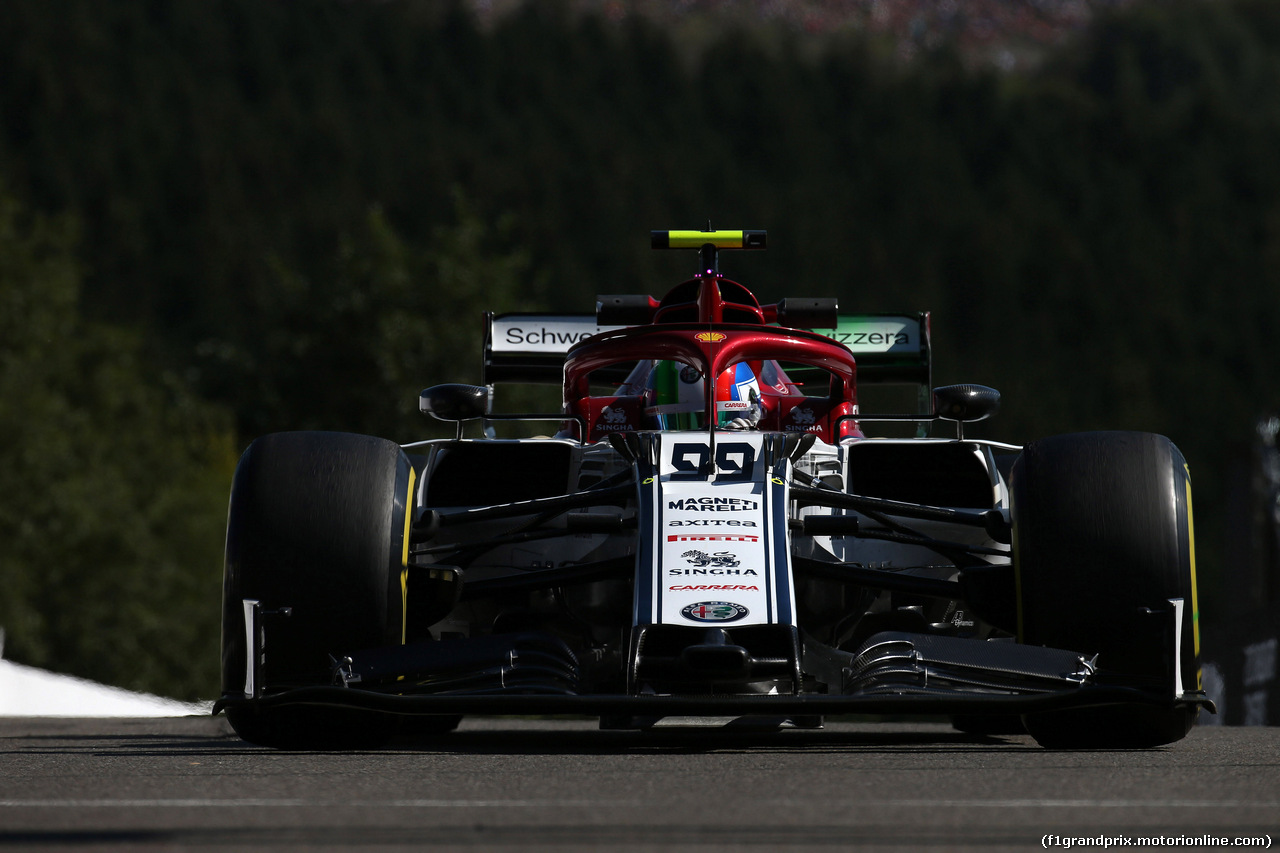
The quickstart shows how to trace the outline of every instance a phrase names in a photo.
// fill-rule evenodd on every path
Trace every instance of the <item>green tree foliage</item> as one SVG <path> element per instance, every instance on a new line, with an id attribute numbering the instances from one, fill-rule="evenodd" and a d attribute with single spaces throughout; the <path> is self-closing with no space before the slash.
<path id="1" fill-rule="evenodd" d="M 73 229 L 67 220 L 25 215 L 10 198 L 0 196 L 0 400 L 0 529 L 1 625 L 6 630 L 5 657 L 126 687 L 190 698 L 211 696 L 217 689 L 217 610 L 209 605 L 220 596 L 220 541 L 234 450 L 226 419 L 147 365 L 135 334 L 80 318 L 78 297 L 81 275 L 74 253 Z"/>
<path id="2" fill-rule="evenodd" d="M 408 243 L 392 226 L 382 208 L 371 208 L 355 232 L 341 235 L 319 273 L 308 274 L 276 258 L 271 285 L 248 297 L 244 321 L 222 330 L 224 337 L 206 340 L 200 347 L 200 369 L 226 388 L 219 395 L 241 395 L 256 402 L 254 410 L 241 412 L 242 427 L 249 436 L 285 429 L 336 429 L 413 440 L 434 432 L 418 409 L 418 393 L 427 384 L 481 381 L 482 313 L 495 305 L 511 311 L 529 307 L 521 287 L 531 278 L 526 252 L 502 247 L 509 243 L 510 222 L 486 223 L 460 192 L 454 194 L 454 221 L 434 229 L 425 246 Z"/>

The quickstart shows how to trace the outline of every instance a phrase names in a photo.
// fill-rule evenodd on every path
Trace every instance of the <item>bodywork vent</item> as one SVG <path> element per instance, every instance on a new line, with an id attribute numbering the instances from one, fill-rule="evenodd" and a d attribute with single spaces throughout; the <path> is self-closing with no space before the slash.
<path id="1" fill-rule="evenodd" d="M 926 505 L 988 509 L 994 506 L 995 494 L 990 474 L 972 444 L 950 442 L 902 444 L 867 441 L 851 445 L 848 456 L 848 491 L 853 494 Z"/>

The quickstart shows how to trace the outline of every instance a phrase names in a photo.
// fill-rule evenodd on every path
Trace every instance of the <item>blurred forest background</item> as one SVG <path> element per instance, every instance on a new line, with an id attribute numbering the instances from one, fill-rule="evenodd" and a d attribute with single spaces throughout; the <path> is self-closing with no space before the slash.
<path id="1" fill-rule="evenodd" d="M 971 3 L 1007 31 L 954 3 L 452 3 L 428 0 L 6 0 L 0 8 L 0 610 L 7 659 L 182 698 L 211 698 L 216 693 L 222 538 L 230 477 L 239 453 L 255 435 L 283 428 L 359 430 L 403 441 L 435 434 L 417 412 L 417 391 L 439 381 L 478 381 L 482 309 L 591 310 L 595 293 L 660 293 L 692 270 L 689 255 L 648 250 L 650 228 L 768 228 L 769 252 L 724 256 L 722 267 L 765 297 L 838 295 L 844 310 L 933 310 L 937 385 L 971 380 L 1001 389 L 1005 407 L 981 434 L 1014 442 L 1094 427 L 1161 431 L 1182 447 L 1193 469 L 1205 626 L 1222 612 L 1233 471 L 1249 452 L 1258 416 L 1280 410 L 1280 11 L 1274 0 Z"/>

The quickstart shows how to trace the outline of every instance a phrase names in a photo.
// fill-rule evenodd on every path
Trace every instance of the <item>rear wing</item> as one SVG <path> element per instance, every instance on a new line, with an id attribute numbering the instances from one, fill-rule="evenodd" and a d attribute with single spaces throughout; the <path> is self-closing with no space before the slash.
<path id="1" fill-rule="evenodd" d="M 570 346 L 593 335 L 627 327 L 599 324 L 594 314 L 516 313 L 486 313 L 482 381 L 486 385 L 517 382 L 558 384 L 562 382 L 565 357 Z M 909 313 L 839 314 L 836 329 L 813 329 L 833 338 L 854 353 L 857 363 L 859 384 L 914 384 L 927 394 L 931 386 L 930 316 L 928 312 Z"/>
<path id="2" fill-rule="evenodd" d="M 600 325 L 594 314 L 509 313 L 498 314 L 486 311 L 482 377 L 485 385 L 504 383 L 533 383 L 560 384 L 563 380 L 563 368 L 568 348 L 592 335 L 627 327 L 614 325 Z"/>

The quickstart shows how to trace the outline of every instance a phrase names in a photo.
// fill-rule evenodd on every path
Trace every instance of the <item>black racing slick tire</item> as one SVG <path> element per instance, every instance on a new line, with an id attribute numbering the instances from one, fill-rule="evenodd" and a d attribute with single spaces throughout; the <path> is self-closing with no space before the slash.
<path id="1" fill-rule="evenodd" d="M 407 561 L 407 529 L 413 504 L 414 469 L 397 444 L 373 437 L 330 432 L 298 432 L 267 435 L 253 442 L 241 458 L 233 480 L 227 529 L 222 622 L 222 696 L 244 696 L 251 664 L 245 602 L 259 602 L 262 653 L 253 690 L 261 696 L 287 688 L 331 684 L 333 661 L 352 651 L 401 643 L 404 621 L 401 573 Z M 244 741 L 286 749 L 358 748 L 379 745 L 395 733 L 395 723 L 358 710 L 305 706 L 262 707 L 253 704 L 228 706 L 228 720 Z"/>
<path id="2" fill-rule="evenodd" d="M 1096 658 L 1099 683 L 1137 688 L 1153 701 L 1045 712 L 1024 716 L 1026 728 L 1039 744 L 1052 748 L 1145 748 L 1181 740 L 1195 723 L 1197 707 L 1179 699 L 1199 689 L 1200 665 L 1190 475 L 1183 455 L 1166 437 L 1140 432 L 1095 432 L 1054 436 L 1025 446 L 1012 471 L 1011 503 L 1020 642 L 1077 651 Z"/>

